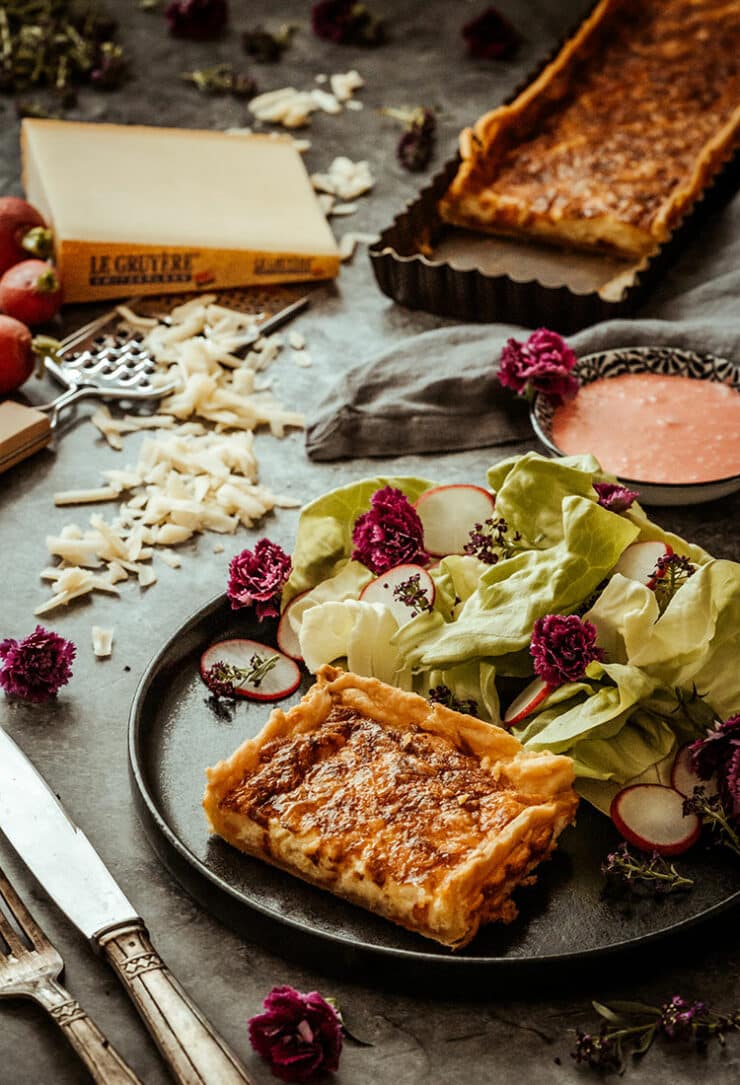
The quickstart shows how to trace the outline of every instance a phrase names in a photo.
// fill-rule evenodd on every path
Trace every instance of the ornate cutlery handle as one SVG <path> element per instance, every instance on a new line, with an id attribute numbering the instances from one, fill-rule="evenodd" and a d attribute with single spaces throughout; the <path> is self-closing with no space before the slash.
<path id="1" fill-rule="evenodd" d="M 144 925 L 140 923 L 106 931 L 96 939 L 129 994 L 177 1081 L 183 1085 L 253 1085 L 252 1080 L 227 1046 L 169 971 L 154 949 Z"/>
<path id="2" fill-rule="evenodd" d="M 97 1085 L 142 1085 L 141 1080 L 118 1053 L 82 1007 L 74 1000 L 66 989 L 54 979 L 47 979 L 33 988 L 33 996 L 50 1014 L 87 1068 Z"/>

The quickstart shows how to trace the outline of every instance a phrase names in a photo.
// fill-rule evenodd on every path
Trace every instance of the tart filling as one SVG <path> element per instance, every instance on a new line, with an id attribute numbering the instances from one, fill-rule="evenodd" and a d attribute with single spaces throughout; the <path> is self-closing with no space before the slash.
<path id="1" fill-rule="evenodd" d="M 571 759 L 546 753 L 527 753 L 510 733 L 371 679 L 322 667 L 316 683 L 299 704 L 285 713 L 276 709 L 261 734 L 245 743 L 230 759 L 209 770 L 204 806 L 213 829 L 231 844 L 454 949 L 469 943 L 483 922 L 512 920 L 518 912 L 510 894 L 552 850 L 561 831 L 573 819 L 577 804 Z"/>
<path id="2" fill-rule="evenodd" d="M 439 206 L 443 220 L 465 227 L 586 249 L 600 249 L 629 258 L 645 256 L 666 240 L 683 213 L 737 146 L 740 132 L 740 7 L 725 0 L 602 0 L 574 36 L 534 82 L 510 104 L 486 114 L 461 134 L 461 167 Z"/>

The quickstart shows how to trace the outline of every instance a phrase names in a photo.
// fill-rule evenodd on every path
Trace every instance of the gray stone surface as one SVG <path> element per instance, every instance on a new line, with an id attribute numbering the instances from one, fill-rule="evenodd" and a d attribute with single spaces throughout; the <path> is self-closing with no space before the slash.
<path id="1" fill-rule="evenodd" d="M 412 996 L 398 992 L 390 969 L 383 988 L 313 973 L 232 934 L 192 901 L 155 858 L 134 813 L 127 780 L 126 722 L 135 687 L 151 656 L 189 614 L 223 589 L 228 556 L 264 533 L 290 547 L 298 514 L 284 510 L 256 530 L 226 541 L 226 553 L 214 555 L 210 536 L 186 547 L 181 571 L 160 568 L 160 582 L 146 593 L 128 587 L 119 601 L 98 598 L 52 615 L 47 623 L 80 646 L 73 680 L 52 707 L 32 707 L 0 701 L 0 721 L 39 765 L 149 924 L 156 944 L 172 969 L 246 1062 L 259 1085 L 275 1080 L 248 1048 L 245 1023 L 272 985 L 285 982 L 337 996 L 352 1028 L 375 1046 L 347 1046 L 336 1085 L 462 1085 L 471 1081 L 569 1082 L 588 1078 L 569 1058 L 573 1027 L 594 1022 L 589 999 L 617 997 L 659 1002 L 678 990 L 728 1011 L 739 1004 L 737 912 L 622 961 L 618 958 L 557 979 L 545 971 L 522 990 L 493 976 L 488 998 L 452 1001 L 439 989 Z M 316 116 L 309 130 L 308 168 L 325 169 L 336 154 L 369 159 L 378 183 L 355 217 L 337 222 L 341 229 L 379 230 L 417 189 L 421 179 L 403 172 L 395 161 L 396 126 L 377 112 L 382 105 L 432 105 L 442 110 L 436 165 L 453 152 L 458 129 L 504 96 L 588 3 L 501 3 L 523 29 L 527 42 L 515 62 L 490 64 L 465 60 L 458 28 L 482 3 L 371 3 L 391 16 L 393 41 L 377 53 L 331 46 L 312 37 L 306 27 L 307 3 L 233 3 L 233 32 L 218 44 L 175 43 L 164 30 L 162 17 L 120 0 L 109 4 L 121 20 L 121 37 L 133 55 L 133 78 L 123 91 L 105 96 L 83 91 L 72 118 L 224 128 L 247 123 L 245 105 L 234 100 L 202 97 L 178 79 L 178 72 L 221 59 L 241 60 L 236 27 L 294 19 L 303 25 L 281 66 L 253 66 L 263 89 L 311 85 L 315 74 L 358 68 L 366 78 L 363 112 Z M 98 482 L 98 470 L 122 462 L 85 419 L 91 408 L 82 406 L 53 454 L 43 453 L 0 479 L 0 636 L 24 636 L 34 625 L 33 610 L 46 595 L 37 574 L 46 565 L 45 535 L 74 518 L 86 523 L 87 514 L 54 508 L 53 491 Z M 446 323 L 437 317 L 402 309 L 378 293 L 365 253 L 360 251 L 335 285 L 318 288 L 311 310 L 295 325 L 306 335 L 315 365 L 299 370 L 285 356 L 274 368 L 276 391 L 288 403 L 310 409 L 345 367 L 408 336 Z M 50 902 L 1 838 L 0 860 L 62 953 L 70 987 L 149 1085 L 163 1085 L 169 1077 L 115 978 Z M 450 481 L 479 478 L 500 450 L 323 465 L 307 462 L 300 434 L 280 442 L 262 435 L 257 442 L 263 482 L 303 499 L 375 470 L 418 473 Z M 0 1082 L 4 1085 L 82 1085 L 87 1075 L 48 1020 L 33 1005 L 14 1001 L 0 1007 Z M 738 1045 L 732 1037 L 727 1050 L 707 1055 L 655 1050 L 625 1080 L 648 1074 L 657 1083 L 732 1082 L 738 1078 Z M 657 511 L 656 519 L 724 556 L 737 558 L 738 498 L 702 507 Z M 0 192 L 19 192 L 18 131 L 12 100 L 0 98 Z M 96 662 L 89 647 L 91 624 L 114 625 L 117 639 L 111 661 Z M 683 255 L 684 268 L 693 267 L 699 247 Z M 37 402 L 52 390 L 29 386 Z M 67 323 L 90 315 L 88 311 L 67 314 Z"/>

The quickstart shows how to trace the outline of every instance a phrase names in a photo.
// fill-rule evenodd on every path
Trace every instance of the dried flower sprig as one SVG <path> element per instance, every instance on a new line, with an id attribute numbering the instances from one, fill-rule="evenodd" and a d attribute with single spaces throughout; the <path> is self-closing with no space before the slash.
<path id="1" fill-rule="evenodd" d="M 414 573 L 393 588 L 393 598 L 401 602 L 411 611 L 414 616 L 426 611 L 430 611 L 432 607 L 428 595 L 420 585 L 421 573 Z"/>
<path id="2" fill-rule="evenodd" d="M 639 493 L 617 483 L 595 482 L 593 486 L 598 496 L 598 504 L 610 511 L 619 513 L 628 510 L 635 501 L 639 499 Z"/>
<path id="3" fill-rule="evenodd" d="M 696 572 L 696 568 L 687 557 L 673 553 L 658 558 L 652 577 L 652 585 L 661 615 L 665 611 L 673 597 L 681 586 Z"/>
<path id="4" fill-rule="evenodd" d="M 266 63 L 275 63 L 281 60 L 283 52 L 290 47 L 296 28 L 294 24 L 285 23 L 277 31 L 271 32 L 260 26 L 244 30 L 241 34 L 241 44 L 245 52 L 259 62 Z"/>
<path id="5" fill-rule="evenodd" d="M 250 666 L 244 669 L 221 660 L 216 661 L 202 676 L 211 693 L 215 696 L 232 698 L 236 696 L 236 691 L 238 687 L 248 683 L 258 689 L 269 672 L 275 667 L 280 657 L 276 654 L 265 658 L 256 653 L 250 657 Z"/>
<path id="6" fill-rule="evenodd" d="M 342 1019 L 335 1006 L 317 992 L 303 993 L 288 985 L 274 987 L 263 1001 L 263 1012 L 248 1020 L 249 1039 L 254 1049 L 269 1065 L 274 1075 L 284 1082 L 310 1082 L 327 1072 L 337 1071 L 342 1048 Z"/>
<path id="7" fill-rule="evenodd" d="M 254 605 L 258 620 L 278 616 L 282 589 L 292 570 L 291 557 L 278 545 L 265 538 L 257 542 L 253 550 L 244 549 L 230 561 L 227 595 L 233 610 Z"/>
<path id="8" fill-rule="evenodd" d="M 531 400 L 538 392 L 559 403 L 576 395 L 580 384 L 572 372 L 577 362 L 575 354 L 558 333 L 542 328 L 532 333 L 523 344 L 510 337 L 501 353 L 499 369 L 499 380 L 502 385 Z"/>
<path id="9" fill-rule="evenodd" d="M 636 856 L 632 854 L 627 843 L 623 842 L 617 849 L 608 855 L 601 869 L 606 879 L 607 892 L 625 889 L 638 896 L 662 896 L 678 891 L 689 890 L 694 884 L 693 880 L 679 873 L 673 865 L 657 853 L 647 856 Z"/>
<path id="10" fill-rule="evenodd" d="M 740 834 L 726 808 L 720 794 L 708 795 L 705 787 L 695 787 L 692 796 L 685 799 L 683 805 L 683 815 L 694 813 L 702 820 L 702 825 L 712 833 L 717 844 L 726 847 L 740 858 Z"/>
<path id="11" fill-rule="evenodd" d="M 230 94 L 236 97 L 249 99 L 255 96 L 258 91 L 257 83 L 254 78 L 246 73 L 237 73 L 229 63 L 223 63 L 209 68 L 197 69 L 191 72 L 182 73 L 181 77 L 184 81 L 192 83 L 201 93 L 212 95 Z"/>
<path id="12" fill-rule="evenodd" d="M 383 19 L 375 15 L 362 3 L 351 0 L 320 0 L 312 6 L 311 16 L 313 32 L 320 38 L 338 44 L 354 45 L 368 47 L 376 47 L 383 44 L 387 39 L 386 25 Z"/>
<path id="13" fill-rule="evenodd" d="M 480 561 L 491 565 L 495 564 L 502 558 L 509 558 L 523 549 L 527 549 L 526 545 L 520 545 L 522 537 L 520 532 L 515 531 L 512 536 L 508 537 L 509 528 L 505 518 L 490 518 L 481 523 L 476 523 L 473 530 L 469 534 L 469 540 L 464 546 L 464 553 L 477 557 Z"/>
<path id="14" fill-rule="evenodd" d="M 647 1053 L 656 1038 L 660 1037 L 669 1042 L 690 1042 L 700 1052 L 705 1051 L 712 1040 L 724 1045 L 728 1033 L 740 1031 L 740 1011 L 736 1010 L 730 1014 L 720 1014 L 710 1010 L 702 1000 L 690 1001 L 675 994 L 669 1001 L 658 1007 L 630 1001 L 614 1001 L 607 1005 L 594 1001 L 593 1008 L 602 1020 L 597 1034 L 577 1030 L 575 1047 L 571 1054 L 575 1061 L 601 1071 L 613 1071 L 621 1073 L 625 1070 L 627 1057 L 639 1058 Z"/>
<path id="15" fill-rule="evenodd" d="M 76 84 L 89 83 L 101 89 L 112 89 L 120 85 L 127 72 L 127 65 L 121 48 L 112 41 L 117 25 L 94 0 L 84 3 L 71 3 L 67 0 L 5 0 L 0 7 L 0 91 L 24 91 L 32 87 L 48 86 L 55 90 L 64 109 L 74 104 Z M 25 115 L 31 115 L 28 102 Z"/>
<path id="16" fill-rule="evenodd" d="M 433 704 L 439 704 L 452 710 L 464 714 L 475 716 L 478 714 L 478 705 L 475 699 L 458 699 L 447 685 L 441 684 L 430 689 L 428 695 L 429 702 Z"/>
<path id="17" fill-rule="evenodd" d="M 433 153 L 436 134 L 436 117 L 432 110 L 421 106 L 413 109 L 402 109 L 387 107 L 381 110 L 382 114 L 399 121 L 405 126 L 397 146 L 397 156 L 400 163 L 404 168 L 412 172 L 422 171 L 428 166 Z"/>
<path id="18" fill-rule="evenodd" d="M 0 642 L 0 686 L 8 694 L 35 703 L 45 702 L 55 696 L 61 687 L 67 684 L 72 676 L 72 663 L 76 654 L 76 645 L 38 624 L 34 631 L 19 641 L 10 637 Z"/>
<path id="19" fill-rule="evenodd" d="M 464 24 L 461 32 L 466 43 L 469 56 L 481 59 L 508 59 L 515 54 L 522 40 L 519 32 L 495 7 L 488 7 L 480 15 Z"/>
<path id="20" fill-rule="evenodd" d="M 582 619 L 574 614 L 566 616 L 551 614 L 537 620 L 534 625 L 530 646 L 535 673 L 549 685 L 555 687 L 567 682 L 575 682 L 584 677 L 588 664 L 604 659 L 603 649 L 596 645 L 597 629 L 591 622 Z"/>

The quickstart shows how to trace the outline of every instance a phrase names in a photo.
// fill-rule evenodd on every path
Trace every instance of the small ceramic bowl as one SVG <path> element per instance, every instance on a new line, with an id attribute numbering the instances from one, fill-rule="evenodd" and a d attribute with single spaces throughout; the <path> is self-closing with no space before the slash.
<path id="1" fill-rule="evenodd" d="M 740 365 L 714 356 L 671 347 L 627 347 L 591 354 L 580 358 L 574 372 L 582 385 L 626 373 L 650 372 L 666 375 L 687 376 L 694 379 L 722 382 L 740 390 Z M 659 506 L 699 504 L 726 496 L 740 489 L 740 473 L 731 476 L 703 482 L 685 483 L 657 483 L 620 476 L 620 480 L 628 487 L 639 491 L 641 503 Z M 547 397 L 537 394 L 533 401 L 530 413 L 532 425 L 537 436 L 549 452 L 556 457 L 566 455 L 552 440 L 553 404 Z"/>

